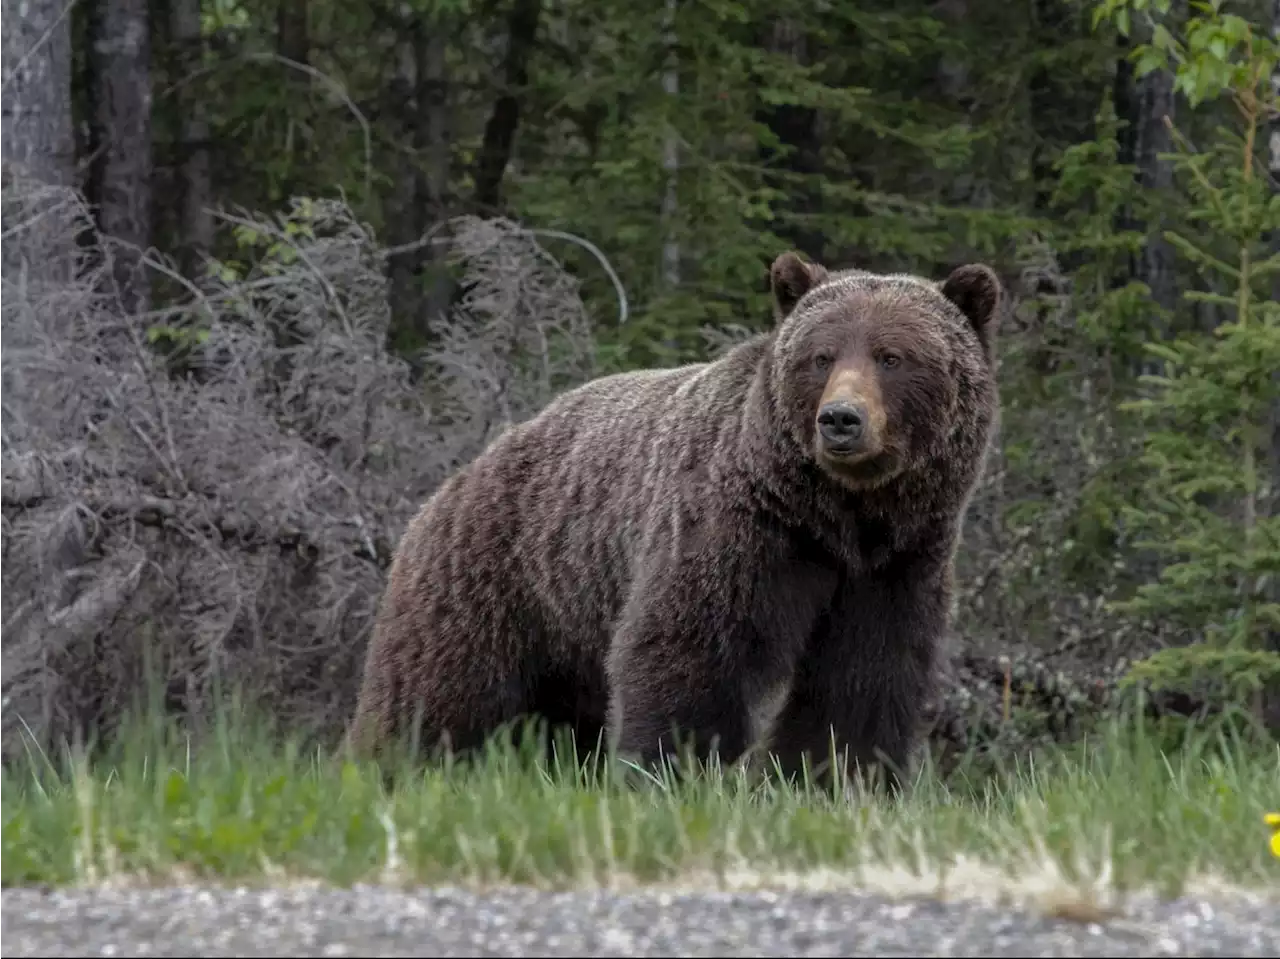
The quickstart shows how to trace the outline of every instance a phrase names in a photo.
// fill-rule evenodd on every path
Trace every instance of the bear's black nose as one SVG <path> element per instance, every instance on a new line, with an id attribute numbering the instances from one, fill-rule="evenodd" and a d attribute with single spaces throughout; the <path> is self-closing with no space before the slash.
<path id="1" fill-rule="evenodd" d="M 841 401 L 836 401 L 825 405 L 820 409 L 817 420 L 821 434 L 826 441 L 836 447 L 849 447 L 861 439 L 867 419 L 867 413 L 864 407 Z"/>

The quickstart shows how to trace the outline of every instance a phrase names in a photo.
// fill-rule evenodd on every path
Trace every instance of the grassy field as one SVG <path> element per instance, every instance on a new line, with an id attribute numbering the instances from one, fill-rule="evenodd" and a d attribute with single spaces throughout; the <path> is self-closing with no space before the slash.
<path id="1" fill-rule="evenodd" d="M 948 894 L 1083 890 L 1095 898 L 1144 887 L 1168 895 L 1208 876 L 1239 886 L 1280 888 L 1280 860 L 1271 853 L 1264 813 L 1280 811 L 1280 746 L 1247 746 L 1226 732 L 1189 732 L 1173 746 L 1140 725 L 1116 723 L 1074 751 L 1013 761 L 996 775 L 968 777 L 963 769 L 941 782 L 926 764 L 905 799 L 854 803 L 810 790 L 755 785 L 735 775 L 710 776 L 678 787 L 626 785 L 604 774 L 592 782 L 571 770 L 555 772 L 496 744 L 479 763 L 405 772 L 390 789 L 374 767 L 302 750 L 247 723 L 222 723 L 209 739 L 195 746 L 162 725 L 145 722 L 99 759 L 56 759 L 36 752 L 3 773 L 3 884 L 199 880 L 250 882 L 297 880 L 456 883 L 519 882 L 545 885 L 697 883 L 735 887 L 858 884 Z"/>

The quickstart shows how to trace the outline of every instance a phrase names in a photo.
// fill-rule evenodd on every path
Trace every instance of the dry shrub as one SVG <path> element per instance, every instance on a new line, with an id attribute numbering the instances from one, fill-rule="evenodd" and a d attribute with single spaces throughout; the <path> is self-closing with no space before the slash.
<path id="1" fill-rule="evenodd" d="M 96 233 L 81 199 L 70 191 L 11 181 L 4 193 L 3 384 L 3 747 L 9 757 L 28 734 L 45 746 L 89 732 L 106 735 L 142 691 L 145 668 L 154 670 L 168 708 L 197 720 L 208 717 L 218 689 L 239 688 L 289 727 L 337 736 L 353 704 L 367 636 L 391 554 L 406 520 L 448 472 L 472 456 L 506 424 L 528 417 L 557 390 L 595 374 L 588 319 L 571 278 L 527 235 L 508 222 L 463 219 L 451 229 L 465 294 L 427 360 L 429 392 L 385 346 L 389 315 L 383 255 L 370 232 L 341 202 L 297 201 L 285 217 L 224 216 L 240 242 L 248 268 L 219 264 L 197 289 L 157 256 L 146 257 L 149 267 L 191 291 L 190 304 L 143 317 L 124 316 L 111 289 L 112 245 Z"/>

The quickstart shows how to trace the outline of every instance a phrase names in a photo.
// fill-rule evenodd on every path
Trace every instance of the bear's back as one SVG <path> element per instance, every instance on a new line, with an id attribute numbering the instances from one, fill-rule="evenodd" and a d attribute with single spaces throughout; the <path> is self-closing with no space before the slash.
<path id="1" fill-rule="evenodd" d="M 680 490 L 672 476 L 724 448 L 736 431 L 763 344 L 753 341 L 735 348 L 717 361 L 664 369 L 635 371 L 600 377 L 559 395 L 534 417 L 510 427 L 470 463 L 445 482 L 414 523 L 424 532 L 435 527 L 444 541 L 465 545 L 474 558 L 491 569 L 497 583 L 540 611 L 544 623 L 572 643 L 602 643 L 625 598 L 643 536 L 653 531 L 653 511 L 665 509 Z"/>

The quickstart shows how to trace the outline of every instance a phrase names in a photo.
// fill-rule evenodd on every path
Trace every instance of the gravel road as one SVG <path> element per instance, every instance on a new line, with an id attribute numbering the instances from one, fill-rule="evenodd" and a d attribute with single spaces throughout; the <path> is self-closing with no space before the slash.
<path id="1" fill-rule="evenodd" d="M 861 893 L 671 893 L 543 892 L 518 887 L 479 893 L 444 888 L 409 892 L 365 885 L 357 888 L 214 889 L 197 887 L 55 891 L 16 889 L 3 891 L 2 951 L 5 956 L 666 956 L 1234 956 L 1280 956 L 1280 914 L 1263 904 L 1221 905 L 1187 900 L 1131 906 L 1124 917 L 1098 922 L 1056 919 L 974 903 L 892 899 Z"/>

